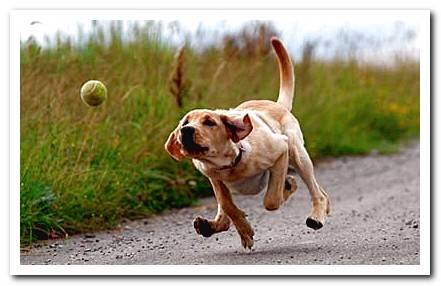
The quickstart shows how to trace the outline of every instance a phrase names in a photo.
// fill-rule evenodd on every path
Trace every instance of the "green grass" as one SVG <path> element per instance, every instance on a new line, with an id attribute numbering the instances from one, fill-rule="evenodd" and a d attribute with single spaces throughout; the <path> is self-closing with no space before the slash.
<path id="1" fill-rule="evenodd" d="M 279 81 L 276 60 L 272 54 L 226 56 L 222 48 L 214 46 L 198 52 L 188 47 L 185 52 L 185 67 L 186 89 L 183 108 L 178 108 L 166 85 L 173 66 L 174 48 L 161 35 L 160 29 L 152 22 L 142 26 L 133 26 L 131 40 L 123 41 L 119 25 L 104 27 L 97 23 L 93 37 L 82 36 L 82 44 L 61 37 L 51 48 L 42 49 L 35 45 L 23 43 L 21 49 L 21 160 L 20 216 L 21 242 L 26 244 L 38 239 L 117 226 L 122 217 L 133 218 L 144 217 L 167 209 L 191 205 L 200 197 L 211 193 L 208 183 L 187 161 L 176 163 L 164 151 L 163 144 L 183 114 L 196 107 L 229 108 L 249 99 L 276 99 Z M 406 60 L 392 68 L 374 67 L 336 59 L 329 62 L 312 61 L 296 64 L 296 95 L 293 112 L 301 123 L 308 150 L 313 158 L 351 154 L 364 154 L 374 149 L 384 152 L 394 152 L 402 141 L 419 135 L 419 64 Z M 80 100 L 79 91 L 82 83 L 91 78 L 105 82 L 109 92 L 109 100 L 97 109 L 87 108 Z M 108 31 L 112 36 L 107 43 L 104 36 Z"/>

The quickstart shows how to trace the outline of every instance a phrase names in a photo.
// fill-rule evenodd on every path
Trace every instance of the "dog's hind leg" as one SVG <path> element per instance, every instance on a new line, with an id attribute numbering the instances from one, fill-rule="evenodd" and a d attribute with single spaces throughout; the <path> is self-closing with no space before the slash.
<path id="1" fill-rule="evenodd" d="M 289 159 L 287 147 L 286 150 L 276 161 L 273 166 L 269 169 L 270 173 L 270 176 L 267 190 L 264 197 L 263 204 L 265 208 L 270 211 L 277 210 L 284 201 L 289 197 L 292 186 L 291 181 L 286 181 L 287 177 L 288 163 Z M 286 193 L 286 187 L 289 187 L 289 191 Z"/>
<path id="2" fill-rule="evenodd" d="M 330 213 L 330 201 L 328 196 L 321 186 L 318 183 L 315 177 L 314 172 L 313 165 L 311 160 L 305 148 L 302 144 L 296 144 L 292 151 L 294 153 L 290 160 L 296 169 L 302 179 L 306 185 L 309 191 L 312 203 L 312 208 L 311 212 L 306 221 L 307 226 L 316 230 L 321 228 L 325 221 L 326 216 Z"/>
<path id="3" fill-rule="evenodd" d="M 270 176 L 268 184 L 268 188 L 263 199 L 263 205 L 267 210 L 272 211 L 277 210 L 284 201 L 285 180 L 288 169 L 288 150 L 286 149 L 270 169 Z"/>
<path id="4" fill-rule="evenodd" d="M 289 163 L 296 171 L 300 176 L 306 185 L 309 191 L 312 203 L 312 210 L 306 221 L 307 226 L 316 230 L 322 227 L 326 217 L 330 211 L 330 200 L 328 196 L 321 186 L 318 183 L 315 177 L 313 165 L 304 145 L 303 137 L 299 125 L 297 121 L 290 121 L 286 122 L 284 127 L 285 133 L 288 137 L 289 155 Z"/>
<path id="5" fill-rule="evenodd" d="M 230 220 L 223 210 L 219 203 L 218 205 L 218 211 L 216 217 L 212 220 L 208 220 L 204 218 L 199 217 L 199 216 L 194 219 L 193 224 L 195 229 L 197 233 L 205 237 L 209 237 L 215 233 L 229 230 L 230 224 Z"/>

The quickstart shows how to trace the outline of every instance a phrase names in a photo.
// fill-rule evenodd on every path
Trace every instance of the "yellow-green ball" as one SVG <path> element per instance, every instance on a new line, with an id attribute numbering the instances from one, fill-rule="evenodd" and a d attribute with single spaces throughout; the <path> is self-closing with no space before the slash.
<path id="1" fill-rule="evenodd" d="M 102 104 L 107 98 L 107 90 L 104 84 L 101 82 L 97 80 L 89 80 L 82 85 L 80 93 L 81 98 L 83 102 L 89 106 L 98 106 Z"/>

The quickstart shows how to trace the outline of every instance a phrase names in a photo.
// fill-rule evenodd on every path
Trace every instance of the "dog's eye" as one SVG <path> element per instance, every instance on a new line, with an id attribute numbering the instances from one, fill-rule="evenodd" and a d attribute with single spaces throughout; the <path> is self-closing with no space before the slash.
<path id="1" fill-rule="evenodd" d="M 187 120 L 186 118 L 182 125 L 184 126 L 188 124 L 189 122 L 188 118 Z"/>
<path id="2" fill-rule="evenodd" d="M 205 121 L 204 119 L 203 125 L 213 127 L 211 126 L 216 126 L 216 122 L 212 121 L 214 120 L 207 119 Z"/>

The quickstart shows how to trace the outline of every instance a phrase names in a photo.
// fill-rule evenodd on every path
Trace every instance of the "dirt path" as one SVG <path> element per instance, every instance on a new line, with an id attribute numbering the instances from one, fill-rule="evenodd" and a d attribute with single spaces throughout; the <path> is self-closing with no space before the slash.
<path id="1" fill-rule="evenodd" d="M 197 235 L 192 226 L 192 219 L 198 215 L 211 218 L 217 212 L 214 198 L 204 199 L 198 207 L 171 211 L 163 215 L 143 220 L 125 223 L 119 230 L 76 236 L 66 240 L 50 241 L 40 243 L 22 251 L 21 264 L 419 264 L 419 144 L 414 144 L 397 154 L 388 156 L 372 155 L 364 157 L 344 157 L 319 164 L 316 168 L 317 178 L 330 195 L 332 202 L 332 212 L 324 227 L 317 231 L 307 228 L 305 222 L 310 206 L 308 193 L 304 185 L 298 181 L 299 190 L 278 212 L 266 212 L 262 206 L 262 194 L 255 196 L 235 196 L 236 202 L 247 214 L 256 234 L 253 251 L 246 251 L 242 249 L 238 235 L 233 226 L 229 231 L 206 238 Z"/>

